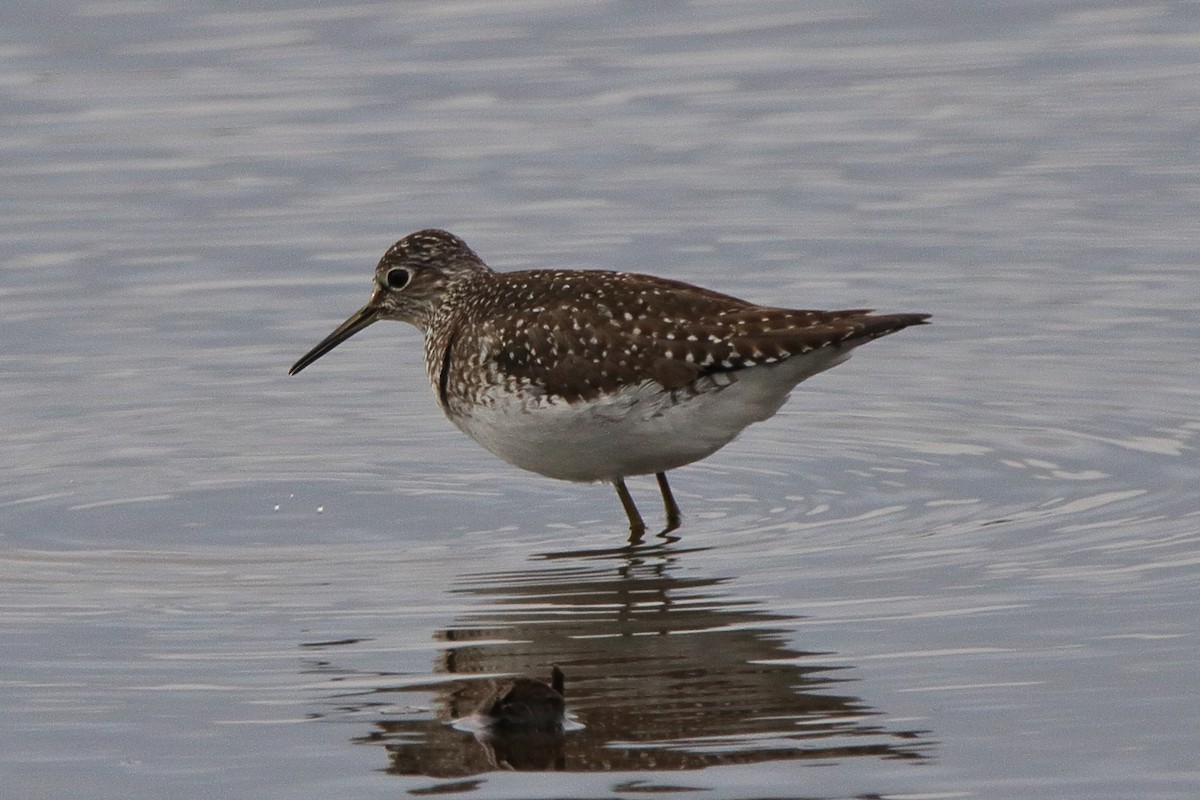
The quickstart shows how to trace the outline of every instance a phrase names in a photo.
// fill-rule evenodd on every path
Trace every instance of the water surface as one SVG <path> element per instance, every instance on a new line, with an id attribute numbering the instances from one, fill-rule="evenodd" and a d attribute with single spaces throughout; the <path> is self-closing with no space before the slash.
<path id="1" fill-rule="evenodd" d="M 309 4 L 271 0 L 215 11 L 164 2 L 53 2 L 9 10 L 1 30 L 0 303 L 4 318 L 0 487 L 0 772 L 12 797 L 391 797 L 404 793 L 479 796 L 1193 798 L 1200 787 L 1196 766 L 1200 372 L 1197 368 L 1197 9 L 1187 5 L 893 3 L 887 5 L 520 3 Z M 499 464 L 441 419 L 424 377 L 415 330 L 377 325 L 294 379 L 286 367 L 368 297 L 373 262 L 399 236 L 430 224 L 456 231 L 496 268 L 599 267 L 648 271 L 772 304 L 933 312 L 936 325 L 891 336 L 802 387 L 784 411 L 711 459 L 672 474 L 686 520 L 678 538 L 624 549 L 623 515 L 609 488 L 555 483 Z M 449 725 L 512 675 L 545 676 L 552 663 L 566 671 L 568 707 L 584 728 L 541 743 L 486 742 Z M 658 509 L 652 480 L 630 482 L 648 518 Z"/>

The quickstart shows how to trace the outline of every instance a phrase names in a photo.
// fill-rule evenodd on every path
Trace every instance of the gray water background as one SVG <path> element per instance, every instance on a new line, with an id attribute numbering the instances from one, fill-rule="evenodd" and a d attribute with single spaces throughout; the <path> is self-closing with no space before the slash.
<path id="1" fill-rule="evenodd" d="M 0 364 L 0 778 L 10 798 L 382 797 L 433 792 L 471 796 L 1194 798 L 1200 790 L 1200 580 L 1197 323 L 1200 306 L 1200 7 L 1186 3 L 457 2 L 192 4 L 167 0 L 77 2 L 8 3 L 0 14 L 0 311 L 4 319 Z M 286 367 L 367 298 L 374 261 L 400 235 L 428 225 L 455 230 L 496 268 L 599 267 L 652 272 L 772 304 L 933 312 L 936 323 L 865 347 L 849 363 L 802 386 L 780 415 L 672 479 L 686 516 L 680 541 L 623 552 L 623 516 L 610 489 L 551 482 L 497 462 L 441 419 L 423 375 L 416 331 L 379 324 L 295 379 Z M 586 728 L 566 736 L 547 773 L 498 769 L 498 755 L 447 724 L 506 675 L 543 675 L 551 662 L 567 671 L 569 707 Z M 645 513 L 657 513 L 652 482 L 633 482 Z"/>

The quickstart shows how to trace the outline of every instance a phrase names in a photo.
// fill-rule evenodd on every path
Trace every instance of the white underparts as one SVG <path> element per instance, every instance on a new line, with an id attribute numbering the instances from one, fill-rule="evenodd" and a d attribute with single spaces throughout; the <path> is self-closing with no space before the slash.
<path id="1" fill-rule="evenodd" d="M 737 437 L 750 424 L 768 419 L 779 410 L 796 384 L 847 359 L 851 348 L 827 347 L 773 364 L 715 373 L 682 390 L 668 391 L 654 381 L 644 381 L 591 401 L 569 403 L 529 388 L 515 392 L 497 386 L 487 390 L 479 403 L 468 408 L 453 407 L 446 412 L 455 424 L 492 453 L 515 466 L 553 478 L 581 482 L 610 481 L 619 477 L 664 472 L 707 457 Z"/>

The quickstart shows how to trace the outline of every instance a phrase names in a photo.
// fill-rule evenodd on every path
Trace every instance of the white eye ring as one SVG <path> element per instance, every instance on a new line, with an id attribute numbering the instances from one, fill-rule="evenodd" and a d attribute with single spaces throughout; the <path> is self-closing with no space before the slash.
<path id="1" fill-rule="evenodd" d="M 388 287 L 395 290 L 403 289 L 409 282 L 411 277 L 409 270 L 402 268 L 395 268 L 388 271 L 386 275 L 386 282 Z"/>

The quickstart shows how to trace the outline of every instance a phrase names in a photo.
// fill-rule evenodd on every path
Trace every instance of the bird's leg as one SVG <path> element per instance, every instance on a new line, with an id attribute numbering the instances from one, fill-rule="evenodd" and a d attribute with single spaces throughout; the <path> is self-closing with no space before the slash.
<path id="1" fill-rule="evenodd" d="M 665 509 L 667 526 L 661 533 L 666 534 L 679 528 L 681 524 L 681 513 L 669 486 L 665 472 L 660 472 L 655 474 L 661 493 Z"/>
<path id="2" fill-rule="evenodd" d="M 613 485 L 617 492 L 618 496 L 627 515 L 630 525 L 630 544 L 638 544 L 645 532 L 645 524 L 627 488 L 624 479 L 619 477 L 613 481 Z"/>

